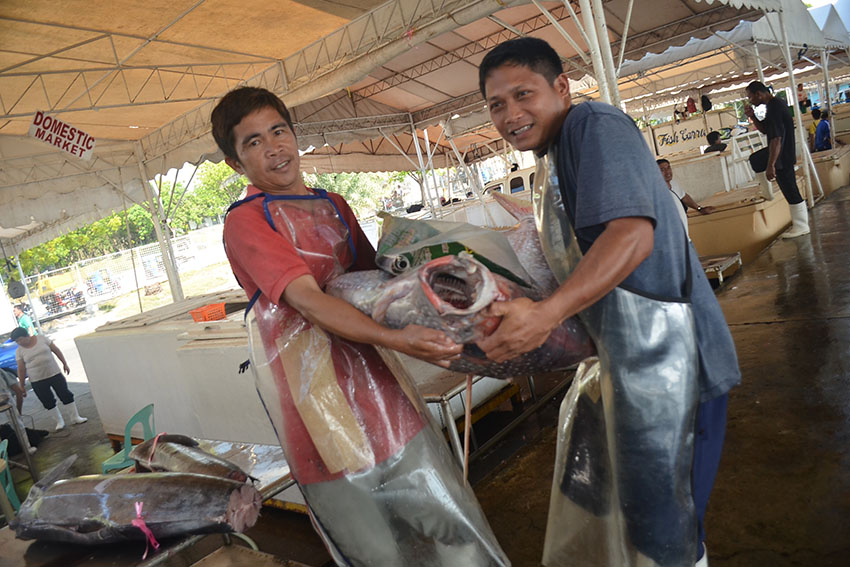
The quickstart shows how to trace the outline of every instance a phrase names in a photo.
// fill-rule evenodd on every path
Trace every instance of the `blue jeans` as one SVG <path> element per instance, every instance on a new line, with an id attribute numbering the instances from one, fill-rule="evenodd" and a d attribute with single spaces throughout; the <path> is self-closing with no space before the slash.
<path id="1" fill-rule="evenodd" d="M 709 499 L 718 469 L 724 441 L 727 415 L 728 393 L 698 405 L 697 424 L 695 434 L 693 469 L 692 468 L 693 494 L 698 521 L 699 543 L 704 542 L 705 538 L 704 519 Z"/>

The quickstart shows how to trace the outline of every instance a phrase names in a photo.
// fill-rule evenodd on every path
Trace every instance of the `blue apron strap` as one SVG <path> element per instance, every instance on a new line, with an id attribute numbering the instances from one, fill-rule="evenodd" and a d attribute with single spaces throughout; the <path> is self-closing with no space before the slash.
<path id="1" fill-rule="evenodd" d="M 255 198 L 263 197 L 267 194 L 260 192 L 255 194 L 234 202 L 229 206 L 225 214 L 225 216 L 234 209 L 239 206 L 254 200 Z"/>
<path id="2" fill-rule="evenodd" d="M 247 320 L 247 317 L 249 312 L 260 297 L 263 292 L 258 288 L 255 292 L 250 299 L 245 311 L 243 319 Z"/>

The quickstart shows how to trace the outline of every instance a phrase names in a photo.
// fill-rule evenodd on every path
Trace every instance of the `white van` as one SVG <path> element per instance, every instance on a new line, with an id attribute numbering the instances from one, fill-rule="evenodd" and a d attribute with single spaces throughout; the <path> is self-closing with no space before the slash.
<path id="1" fill-rule="evenodd" d="M 534 181 L 535 167 L 531 167 L 511 172 L 508 175 L 507 179 L 504 178 L 492 181 L 486 185 L 484 192 L 486 194 L 493 192 L 501 192 L 511 194 L 523 193 L 530 190 Z"/>

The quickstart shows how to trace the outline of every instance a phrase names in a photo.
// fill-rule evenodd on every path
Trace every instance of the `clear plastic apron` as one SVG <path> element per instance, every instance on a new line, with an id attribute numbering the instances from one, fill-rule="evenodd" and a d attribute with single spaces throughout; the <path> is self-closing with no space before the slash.
<path id="1" fill-rule="evenodd" d="M 411 383 L 393 375 L 372 346 L 351 342 L 314 327 L 299 312 L 284 303 L 277 305 L 262 294 L 254 297 L 246 315 L 252 363 L 257 389 L 309 508 L 315 526 L 339 566 L 505 566 L 509 564 L 494 537 L 476 499 Z M 355 263 L 355 251 L 350 232 L 334 202 L 322 190 L 311 196 L 261 196 L 268 224 L 292 244 L 321 287 Z"/>
<path id="2" fill-rule="evenodd" d="M 695 329 L 690 302 L 690 274 L 684 300 L 652 298 L 618 287 L 579 315 L 598 348 L 598 358 L 583 363 L 561 406 L 556 461 L 542 564 L 548 567 L 625 567 L 646 566 L 681 567 L 694 565 L 697 554 L 697 524 L 691 489 L 694 429 L 698 399 L 698 358 Z M 542 248 L 555 276 L 563 283 L 582 256 L 561 199 L 554 150 L 538 161 L 533 200 Z"/>

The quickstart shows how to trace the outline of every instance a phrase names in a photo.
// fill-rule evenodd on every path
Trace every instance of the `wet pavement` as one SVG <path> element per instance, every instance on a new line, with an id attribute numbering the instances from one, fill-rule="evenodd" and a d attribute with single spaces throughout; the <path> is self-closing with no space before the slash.
<path id="1" fill-rule="evenodd" d="M 707 516 L 708 545 L 711 567 L 845 567 L 850 564 L 850 253 L 850 188 L 843 188 L 810 210 L 812 235 L 777 242 L 723 284 L 717 293 L 737 346 L 744 382 L 731 392 L 726 447 Z M 496 535 L 516 567 L 538 566 L 541 557 L 552 478 L 558 400 L 552 402 L 485 458 L 476 461 L 471 470 L 474 486 Z M 31 394 L 24 408 L 30 422 L 52 432 L 36 453 L 36 462 L 43 471 L 73 452 L 80 455 L 74 474 L 97 472 L 101 461 L 111 454 L 86 383 L 71 383 L 82 413 L 91 421 L 53 433 L 50 418 Z M 274 511 L 266 515 L 280 524 L 264 524 L 260 548 L 316 566 L 327 562 L 305 516 Z M 19 494 L 25 495 L 30 481 L 24 471 L 16 470 Z"/>

